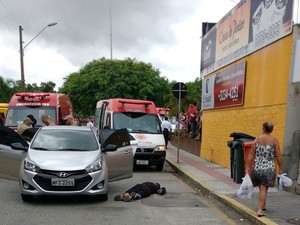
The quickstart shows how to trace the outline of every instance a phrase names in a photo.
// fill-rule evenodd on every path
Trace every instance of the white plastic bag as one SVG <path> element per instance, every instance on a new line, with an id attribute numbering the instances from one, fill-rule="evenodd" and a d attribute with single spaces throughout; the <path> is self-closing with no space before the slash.
<path id="1" fill-rule="evenodd" d="M 253 185 L 250 177 L 248 173 L 246 173 L 246 175 L 241 179 L 243 180 L 241 185 L 238 191 L 237 196 L 238 197 L 243 199 L 250 198 L 252 197 L 253 189 Z"/>
<path id="2" fill-rule="evenodd" d="M 279 190 L 283 190 L 283 187 L 288 187 L 292 186 L 292 181 L 289 177 L 288 178 L 286 173 L 285 173 L 281 174 L 280 174 L 277 176 L 278 180 L 278 188 Z"/>

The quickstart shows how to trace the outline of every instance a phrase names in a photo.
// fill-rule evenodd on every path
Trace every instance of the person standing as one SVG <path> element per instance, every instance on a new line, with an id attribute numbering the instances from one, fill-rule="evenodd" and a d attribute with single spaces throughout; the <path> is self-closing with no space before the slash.
<path id="1" fill-rule="evenodd" d="M 32 123 L 33 123 L 31 119 L 29 117 L 25 117 L 23 121 L 17 128 L 17 132 L 19 135 L 23 135 L 21 134 L 27 129 L 32 127 Z"/>
<path id="2" fill-rule="evenodd" d="M 89 118 L 87 124 L 85 125 L 92 128 L 94 125 L 91 118 Z"/>
<path id="3" fill-rule="evenodd" d="M 188 120 L 188 134 L 193 138 L 194 138 L 196 130 L 196 115 L 198 110 L 197 107 L 197 103 L 195 102 L 192 103 L 194 104 L 190 104 L 187 112 Z"/>
<path id="4" fill-rule="evenodd" d="M 170 122 L 168 121 L 168 117 L 165 117 L 165 120 L 161 123 L 161 127 L 163 132 L 163 134 L 165 141 L 165 146 L 167 150 L 168 141 L 170 140 L 171 130 L 172 132 L 172 126 Z"/>
<path id="5" fill-rule="evenodd" d="M 55 126 L 55 125 L 52 121 L 50 116 L 48 115 L 42 115 L 41 118 L 42 122 L 47 126 Z"/>
<path id="6" fill-rule="evenodd" d="M 34 116 L 30 114 L 26 116 L 31 119 L 32 123 L 32 127 L 35 127 L 37 123 L 37 121 L 34 117 Z"/>
<path id="7" fill-rule="evenodd" d="M 282 172 L 282 155 L 281 157 L 279 142 L 277 138 L 271 135 L 274 125 L 271 121 L 264 122 L 262 127 L 263 133 L 254 140 L 253 144 L 246 162 L 246 173 L 249 173 L 250 169 L 250 165 L 254 157 L 254 163 L 252 167 L 251 179 L 254 187 L 257 186 L 259 187 L 259 198 L 258 209 L 257 213 L 259 218 L 266 215 L 262 212 L 266 210 L 266 204 L 268 188 L 270 187 L 274 187 L 276 178 L 276 160 L 278 165 L 279 173 L 280 175 Z"/>
<path id="8" fill-rule="evenodd" d="M 74 117 L 71 115 L 67 115 L 64 119 L 66 123 L 65 125 L 75 126 L 73 125 L 75 125 L 74 122 Z"/>

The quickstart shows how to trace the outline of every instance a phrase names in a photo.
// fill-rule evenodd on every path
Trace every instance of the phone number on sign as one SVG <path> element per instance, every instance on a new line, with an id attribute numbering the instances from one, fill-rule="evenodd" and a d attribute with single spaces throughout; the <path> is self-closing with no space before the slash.
<path id="1" fill-rule="evenodd" d="M 225 89 L 220 90 L 220 92 L 218 94 L 218 100 L 221 101 L 225 101 L 229 99 L 232 100 L 238 99 L 238 86 L 232 86 L 232 87 Z"/>

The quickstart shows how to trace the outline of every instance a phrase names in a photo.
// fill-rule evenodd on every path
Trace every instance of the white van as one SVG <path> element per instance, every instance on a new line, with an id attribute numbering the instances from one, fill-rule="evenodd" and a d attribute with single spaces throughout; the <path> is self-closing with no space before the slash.
<path id="1" fill-rule="evenodd" d="M 126 99 L 116 98 L 114 99 L 101 100 L 97 102 L 95 115 L 94 126 L 100 129 L 106 128 L 113 129 L 117 129 L 126 128 L 130 134 L 136 139 L 138 143 L 134 156 L 134 165 L 155 166 L 159 172 L 163 169 L 166 153 L 165 142 L 161 127 L 161 122 L 157 113 L 156 106 L 152 101 L 131 99 Z"/>

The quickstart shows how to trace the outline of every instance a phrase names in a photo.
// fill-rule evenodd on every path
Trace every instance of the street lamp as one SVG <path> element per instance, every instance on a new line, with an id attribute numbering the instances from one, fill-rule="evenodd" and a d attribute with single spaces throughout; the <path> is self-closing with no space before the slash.
<path id="1" fill-rule="evenodd" d="M 57 23 L 51 23 L 46 26 L 36 35 L 23 47 L 22 32 L 23 29 L 22 26 L 19 26 L 19 31 L 20 49 L 20 56 L 21 74 L 21 86 L 22 92 L 25 92 L 25 83 L 24 66 L 23 58 L 24 56 L 24 51 L 27 46 L 38 36 L 47 28 L 53 26 L 57 25 Z"/>

